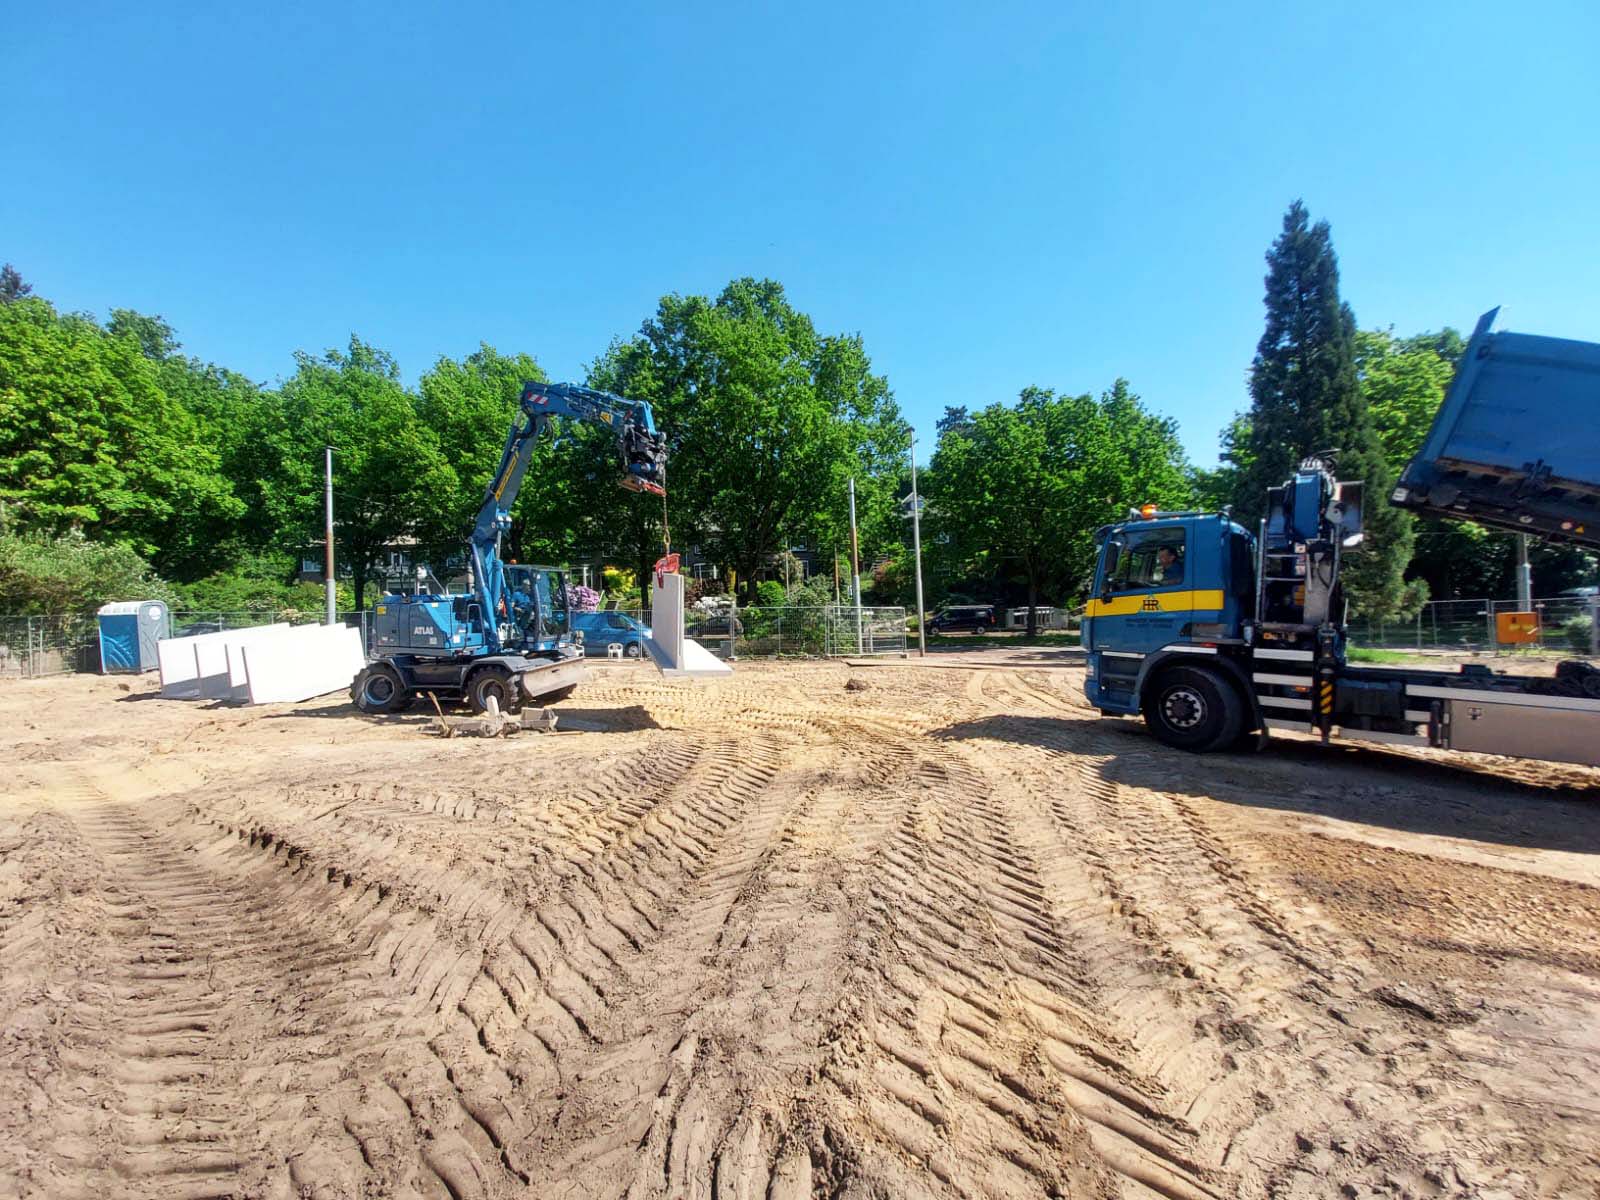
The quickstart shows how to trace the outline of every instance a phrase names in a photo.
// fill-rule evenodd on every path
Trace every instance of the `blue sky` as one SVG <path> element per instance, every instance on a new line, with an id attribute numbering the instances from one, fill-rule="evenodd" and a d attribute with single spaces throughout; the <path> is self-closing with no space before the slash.
<path id="1" fill-rule="evenodd" d="M 1175 417 L 1195 461 L 1214 462 L 1217 430 L 1246 402 L 1245 376 L 1261 326 L 1262 255 L 1293 197 L 1332 222 L 1347 296 L 1363 326 L 1464 327 L 1499 303 L 1504 327 L 1600 341 L 1600 7 L 1587 3 L 1390 5 L 1013 4 L 437 5 L 401 1 L 363 5 L 14 5 L 2 19 L 7 95 L 0 109 L 0 253 L 60 306 L 103 314 L 114 304 L 165 315 L 190 352 L 268 381 L 292 369 L 292 351 L 342 345 L 353 331 L 396 354 L 409 380 L 440 355 L 466 355 L 480 342 L 534 353 L 554 378 L 576 378 L 612 337 L 633 332 L 664 292 L 713 293 L 735 275 L 773 276 L 826 332 L 858 331 L 926 444 L 943 406 L 1007 400 L 1028 383 L 1089 392 L 1125 375 L 1156 411 Z"/>

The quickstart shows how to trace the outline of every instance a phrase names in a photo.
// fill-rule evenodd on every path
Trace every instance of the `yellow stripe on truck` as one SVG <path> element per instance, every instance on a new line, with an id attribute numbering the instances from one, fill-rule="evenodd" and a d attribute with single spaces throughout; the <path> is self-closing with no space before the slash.
<path id="1" fill-rule="evenodd" d="M 1156 592 L 1118 596 L 1108 600 L 1090 600 L 1085 613 L 1089 618 L 1159 612 L 1220 611 L 1224 606 L 1224 592 L 1219 590 Z"/>

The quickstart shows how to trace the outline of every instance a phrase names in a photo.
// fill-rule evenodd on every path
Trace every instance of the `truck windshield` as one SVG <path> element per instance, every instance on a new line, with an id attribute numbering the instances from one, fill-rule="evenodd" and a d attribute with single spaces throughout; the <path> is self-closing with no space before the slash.
<path id="1" fill-rule="evenodd" d="M 1185 536 L 1182 528 L 1166 528 L 1153 530 L 1129 532 L 1110 576 L 1110 591 L 1142 590 L 1174 586 L 1182 583 L 1185 571 Z"/>

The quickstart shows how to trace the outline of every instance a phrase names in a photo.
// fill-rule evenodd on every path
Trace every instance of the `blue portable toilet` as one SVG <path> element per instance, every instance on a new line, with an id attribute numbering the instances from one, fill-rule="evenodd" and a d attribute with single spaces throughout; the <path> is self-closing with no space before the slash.
<path id="1" fill-rule="evenodd" d="M 168 608 L 162 601 L 109 602 L 98 610 L 98 620 L 101 673 L 139 673 L 158 668 L 157 643 L 166 636 L 168 628 Z"/>

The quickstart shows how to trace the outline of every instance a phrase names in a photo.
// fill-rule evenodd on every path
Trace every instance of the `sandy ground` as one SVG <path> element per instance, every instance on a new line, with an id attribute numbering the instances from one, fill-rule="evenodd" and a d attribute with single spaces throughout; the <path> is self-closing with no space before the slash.
<path id="1" fill-rule="evenodd" d="M 436 740 L 421 715 L 366 720 L 339 699 L 251 710 L 160 700 L 151 682 L 72 678 L 0 686 L 0 1197 L 1000 1197 L 1579 1196 L 1600 1188 L 1600 772 L 1284 742 L 1260 754 L 1194 758 L 1084 708 L 1074 657 L 979 651 L 936 663 L 743 665 L 728 682 L 671 685 L 640 665 L 603 670 L 562 707 L 570 734 Z"/>

